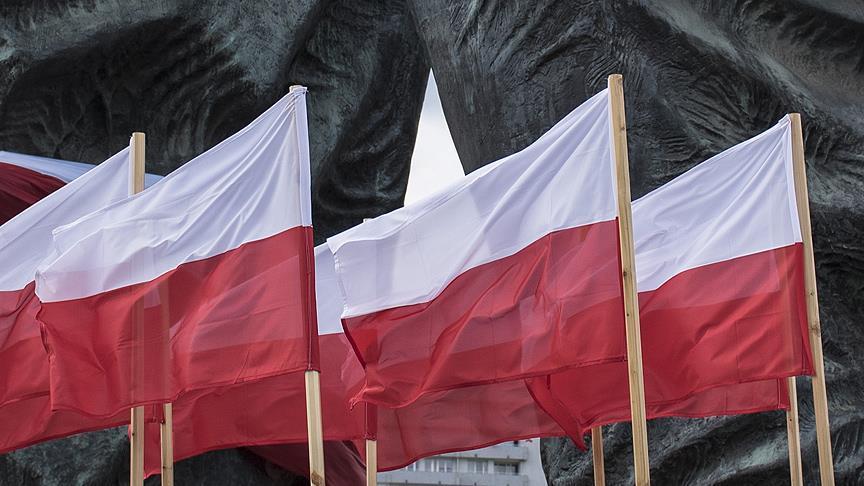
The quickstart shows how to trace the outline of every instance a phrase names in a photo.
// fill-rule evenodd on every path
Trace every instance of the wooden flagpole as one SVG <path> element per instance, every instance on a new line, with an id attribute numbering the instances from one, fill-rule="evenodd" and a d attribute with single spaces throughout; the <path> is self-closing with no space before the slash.
<path id="1" fill-rule="evenodd" d="M 130 486 L 142 486 L 144 478 L 144 453 L 143 445 L 144 427 L 144 407 L 133 407 L 131 411 L 130 438 L 131 446 L 130 469 Z"/>
<path id="2" fill-rule="evenodd" d="M 804 153 L 803 134 L 800 114 L 793 112 L 790 116 L 792 124 L 792 157 L 797 209 L 800 223 L 804 254 L 804 274 L 809 333 L 815 375 L 812 379 L 812 386 L 821 481 L 822 486 L 834 486 L 834 473 L 831 442 L 822 344 L 821 329 L 815 271 L 815 266 Z"/>
<path id="3" fill-rule="evenodd" d="M 792 486 L 803 486 L 803 475 L 801 454 L 798 411 L 796 381 L 795 377 L 790 377 L 786 379 L 790 408 L 787 412 L 787 431 L 790 469 L 791 483 Z"/>
<path id="4" fill-rule="evenodd" d="M 142 486 L 144 479 L 144 406 L 131 408 L 130 437 L 130 486 Z M 145 133 L 134 132 L 130 141 L 130 154 L 131 158 L 130 173 L 130 194 L 136 194 L 144 190 L 145 159 Z M 133 358 L 132 368 L 134 388 L 134 376 L 140 369 L 140 355 L 136 352 Z M 137 310 L 133 310 L 135 317 L 135 325 L 140 327 L 140 314 Z M 135 330 L 136 335 L 141 334 Z"/>
<path id="5" fill-rule="evenodd" d="M 160 427 L 161 467 L 161 486 L 173 486 L 174 482 L 173 426 L 173 403 L 166 403 L 162 405 L 163 412 Z M 170 336 L 170 295 L 166 288 L 159 288 L 159 298 L 161 314 L 162 331 L 166 336 Z M 170 346 L 165 346 L 162 351 L 162 363 L 166 367 L 163 385 L 167 390 L 171 365 L 171 355 Z"/>
<path id="6" fill-rule="evenodd" d="M 608 79 L 610 106 L 611 131 L 616 177 L 623 292 L 626 332 L 632 431 L 634 454 L 634 469 L 635 485 L 640 486 L 650 485 L 650 476 L 648 454 L 647 435 L 639 311 L 635 271 L 635 258 L 632 221 L 629 167 L 626 134 L 626 121 L 624 105 L 623 78 L 620 74 L 612 74 Z"/>
<path id="7" fill-rule="evenodd" d="M 594 475 L 594 482 L 595 486 L 605 486 L 605 478 L 604 457 L 602 433 L 602 426 L 591 428 L 591 436 L 592 440 L 591 444 L 592 448 L 593 467 Z"/>
<path id="8" fill-rule="evenodd" d="M 377 486 L 377 440 L 366 439 L 366 486 Z"/>
<path id="9" fill-rule="evenodd" d="M 174 482 L 174 466 L 173 443 L 173 407 L 172 403 L 165 403 L 163 406 L 163 419 L 160 425 L 161 463 L 161 482 L 162 486 L 173 486 Z"/>
<path id="10" fill-rule="evenodd" d="M 377 406 L 364 402 L 365 412 L 365 430 L 367 437 L 365 441 L 366 459 L 366 486 L 377 486 Z M 364 223 L 373 218 L 363 218 Z M 374 429 L 370 437 L 369 431 L 370 427 Z M 376 438 L 369 438 L 372 436 Z"/>
<path id="11" fill-rule="evenodd" d="M 314 370 L 305 371 L 307 426 L 310 466 L 310 484 L 314 486 L 325 486 L 325 480 L 322 420 L 321 411 L 320 388 L 320 379 L 319 372 Z"/>
<path id="12" fill-rule="evenodd" d="M 305 376 L 306 411 L 307 421 L 307 435 L 310 465 L 309 472 L 310 484 L 314 486 L 325 486 L 325 476 L 322 417 L 320 383 L 320 373 L 316 370 L 306 370 Z M 314 288 L 310 290 L 311 294 L 309 311 L 314 320 L 315 314 Z M 289 93 L 303 87 L 298 85 L 289 86 Z M 310 258 L 314 264 L 314 258 L 310 254 Z"/>

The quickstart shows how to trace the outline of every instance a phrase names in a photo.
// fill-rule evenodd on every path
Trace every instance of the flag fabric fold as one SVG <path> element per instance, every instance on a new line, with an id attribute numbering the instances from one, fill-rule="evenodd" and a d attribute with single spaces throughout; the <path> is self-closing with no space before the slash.
<path id="1" fill-rule="evenodd" d="M 93 165 L 85 163 L 51 158 L 5 151 L 0 151 L 0 162 L 18 167 L 22 169 L 26 169 L 38 174 L 58 180 L 63 185 L 73 181 L 92 169 Z"/>
<path id="2" fill-rule="evenodd" d="M 52 407 L 97 416 L 109 416 L 134 406 L 172 401 L 185 391 L 227 386 L 318 367 L 314 316 L 308 138 L 304 88 L 288 94 L 241 131 L 192 160 L 145 191 L 54 231 L 51 253 L 37 271 L 36 292 L 43 304 L 39 314 L 49 352 Z"/>
<path id="3" fill-rule="evenodd" d="M 507 440 L 565 435 L 554 420 L 535 404 L 529 390 L 521 380 L 443 391 L 424 397 L 411 405 L 397 410 L 378 408 L 376 430 L 368 430 L 366 408 L 362 404 L 352 408 L 349 401 L 364 385 L 364 371 L 342 329 L 340 317 L 344 303 L 339 292 L 332 254 L 326 244 L 315 248 L 315 281 L 321 362 L 322 409 L 324 439 L 329 442 L 351 441 L 361 454 L 365 454 L 364 439 L 374 436 L 378 438 L 378 466 L 381 471 L 400 468 L 423 457 L 448 452 L 471 449 Z M 303 376 L 288 374 L 219 389 L 205 389 L 182 393 L 173 403 L 174 454 L 177 461 L 212 450 L 249 445 L 277 464 L 289 466 L 303 461 L 294 456 L 308 453 L 304 450 L 280 445 L 306 443 L 305 396 Z M 158 474 L 160 469 L 159 417 L 153 416 L 145 431 L 145 467 L 147 475 Z"/>
<path id="4" fill-rule="evenodd" d="M 95 167 L 89 164 L 4 151 L 0 151 L 0 226 L 41 199 Z M 150 186 L 161 177 L 148 174 L 145 177 L 145 185 Z"/>
<path id="5" fill-rule="evenodd" d="M 362 485 L 365 480 L 365 466 L 358 452 L 353 444 L 345 442 L 324 441 L 325 473 L 328 483 L 336 485 Z M 251 451 L 288 471 L 309 478 L 309 452 L 307 443 L 293 443 L 250 447 Z"/>
<path id="6" fill-rule="evenodd" d="M 181 393 L 173 403 L 174 449 L 175 460 L 180 460 L 212 450 L 245 446 L 265 446 L 294 443 L 305 443 L 307 439 L 307 427 L 305 413 L 305 385 L 303 374 L 291 373 L 267 378 L 253 382 L 236 384 L 229 387 L 200 389 Z M 364 416 L 361 409 L 351 410 L 347 397 L 363 381 L 363 371 L 342 331 L 339 316 L 342 306 L 341 299 L 336 288 L 332 256 L 323 244 L 315 249 L 315 282 L 320 350 L 321 395 L 324 436 L 325 441 L 350 441 L 362 439 L 364 432 Z M 153 422 L 147 425 L 145 436 L 145 472 L 148 476 L 160 472 L 159 423 Z M 278 456 L 280 451 L 287 455 L 293 454 L 299 449 L 289 448 L 267 448 L 267 457 Z M 296 461 L 287 456 L 277 463 L 292 464 Z"/>
<path id="7" fill-rule="evenodd" d="M 534 377 L 577 366 L 624 360 L 626 354 L 621 289 L 614 165 L 611 153 L 608 89 L 580 105 L 533 144 L 519 152 L 479 169 L 439 194 L 367 222 L 329 239 L 345 303 L 343 326 L 366 371 L 366 384 L 355 400 L 393 408 L 408 406 L 426 394 L 464 387 Z"/>
<path id="8" fill-rule="evenodd" d="M 84 173 L 94 166 L 81 163 L 21 154 L 12 152 L 0 151 L 0 226 L 38 201 Z"/>
<path id="9" fill-rule="evenodd" d="M 48 357 L 43 344 L 39 324 L 36 319 L 41 304 L 34 292 L 36 267 L 48 252 L 52 232 L 56 227 L 70 223 L 89 213 L 128 196 L 128 149 L 124 149 L 95 168 L 62 187 L 0 226 L 0 335 L 0 361 L 4 364 L 0 370 L 0 454 L 43 441 L 86 431 L 116 426 L 128 420 L 128 413 L 96 419 L 71 412 L 51 412 Z M 50 172 L 49 159 L 36 158 L 42 170 Z"/>
<path id="10" fill-rule="evenodd" d="M 4 224 L 22 211 L 63 186 L 64 182 L 56 178 L 15 165 L 6 163 L 0 159 L 0 224 Z"/>
<path id="11" fill-rule="evenodd" d="M 670 416 L 699 417 L 746 413 L 789 408 L 785 377 L 812 374 L 807 326 L 803 274 L 803 254 L 792 173 L 791 126 L 787 116 L 769 130 L 706 161 L 633 203 L 634 234 L 639 295 L 647 417 L 652 418 Z M 561 372 L 531 383 L 540 396 L 568 411 L 567 418 L 581 424 L 583 434 L 593 426 L 630 420 L 626 363 L 612 363 Z"/>

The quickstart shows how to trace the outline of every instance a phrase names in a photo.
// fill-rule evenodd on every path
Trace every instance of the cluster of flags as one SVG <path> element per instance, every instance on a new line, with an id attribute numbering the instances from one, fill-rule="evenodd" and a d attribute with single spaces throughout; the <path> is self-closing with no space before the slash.
<path id="1" fill-rule="evenodd" d="M 214 449 L 245 446 L 287 467 L 296 466 L 297 444 L 309 442 L 309 476 L 314 484 L 324 484 L 324 455 L 331 484 L 360 482 L 361 454 L 371 472 L 400 468 L 422 457 L 532 437 L 568 436 L 584 448 L 584 435 L 592 433 L 598 484 L 602 481 L 602 425 L 633 421 L 636 482 L 649 483 L 644 420 L 668 416 L 701 417 L 790 409 L 790 468 L 800 478 L 793 376 L 813 375 L 823 484 L 833 482 L 803 166 L 799 118 L 789 115 L 765 132 L 706 161 L 630 205 L 622 99 L 611 77 L 609 88 L 591 97 L 524 150 L 485 166 L 435 194 L 332 237 L 313 249 L 306 88 L 297 88 L 239 132 L 145 189 L 129 185 L 143 161 L 143 147 L 125 149 L 93 169 L 0 152 L 0 212 L 25 210 L 0 226 L 0 377 L 0 453 L 70 434 L 131 423 L 133 483 L 160 472 L 170 481 L 172 462 Z"/>

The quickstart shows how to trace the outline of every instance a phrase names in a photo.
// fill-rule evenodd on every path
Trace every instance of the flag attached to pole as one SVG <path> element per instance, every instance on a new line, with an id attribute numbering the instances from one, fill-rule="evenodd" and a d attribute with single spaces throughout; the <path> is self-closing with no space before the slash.
<path id="1" fill-rule="evenodd" d="M 503 441 L 543 436 L 560 436 L 566 434 L 543 409 L 536 405 L 529 390 L 522 381 L 512 381 L 434 393 L 406 407 L 395 410 L 378 408 L 379 471 L 397 469 L 426 456 L 480 447 Z M 175 460 L 180 460 L 212 450 L 243 446 L 263 447 L 264 456 L 279 464 L 290 465 L 302 463 L 307 457 L 305 449 L 279 446 L 306 442 L 306 424 L 302 414 L 285 412 L 305 407 L 303 378 L 298 374 L 287 374 L 218 389 L 205 389 L 182 393 L 173 403 L 174 445 Z M 343 305 L 334 268 L 333 256 L 326 244 L 315 248 L 315 280 L 321 363 L 321 384 L 324 439 L 330 443 L 338 441 L 353 441 L 358 451 L 363 452 L 363 440 L 367 434 L 363 404 L 351 408 L 349 401 L 362 387 L 364 380 L 363 369 L 342 329 L 340 318 Z M 145 466 L 147 476 L 159 473 L 159 422 L 151 420 L 146 427 Z M 336 482 L 352 469 L 339 472 L 340 461 L 331 462 L 328 454 L 327 469 L 328 478 Z M 331 444 L 327 450 L 343 451 Z M 362 470 L 355 482 L 362 483 Z"/>
<path id="2" fill-rule="evenodd" d="M 83 163 L 4 151 L 0 151 L 0 224 L 3 224 L 44 197 L 48 195 L 92 169 L 94 165 Z M 152 185 L 161 177 L 147 174 L 146 179 L 146 186 Z"/>
<path id="3" fill-rule="evenodd" d="M 39 267 L 36 292 L 44 304 L 40 314 L 50 355 L 52 404 L 55 409 L 78 411 L 96 416 L 110 415 L 136 405 L 172 401 L 184 391 L 231 385 L 318 367 L 312 279 L 312 259 L 308 138 L 304 88 L 287 95 L 241 131 L 191 161 L 144 192 L 96 212 L 54 232 L 51 256 Z"/>
<path id="4" fill-rule="evenodd" d="M 297 372 L 216 389 L 202 389 L 181 393 L 173 403 L 174 447 L 175 460 L 180 460 L 212 450 L 243 446 L 266 446 L 292 443 L 305 443 L 307 439 L 306 419 L 301 412 L 305 406 L 304 377 Z M 342 303 L 336 287 L 332 256 L 324 244 L 315 249 L 315 280 L 321 363 L 321 387 L 324 439 L 331 442 L 360 440 L 364 433 L 362 409 L 351 410 L 347 397 L 357 391 L 363 380 L 363 371 L 342 331 L 339 319 Z M 145 448 L 145 467 L 147 476 L 159 473 L 159 456 L 158 423 L 148 423 Z M 281 464 L 301 464 L 294 456 L 301 452 L 308 473 L 308 451 L 294 447 L 279 448 L 267 447 L 266 456 Z M 343 476 L 357 471 L 353 468 L 339 471 L 340 460 L 332 463 L 328 460 L 328 479 L 338 482 L 342 478 L 346 484 L 353 484 L 352 480 Z M 327 449 L 346 453 L 341 448 L 331 445 Z M 361 483 L 364 475 L 361 469 L 356 481 Z M 330 476 L 331 468 L 336 477 Z"/>
<path id="5" fill-rule="evenodd" d="M 92 166 L 80 163 L 3 151 L 0 151 L 0 224 L 3 224 L 38 201 L 89 170 Z"/>
<path id="6" fill-rule="evenodd" d="M 522 151 L 479 169 L 442 193 L 370 221 L 329 239 L 346 304 L 343 314 L 344 327 L 367 371 L 366 385 L 357 399 L 392 408 L 406 406 L 428 393 L 542 375 L 569 367 L 623 360 L 626 354 L 620 273 L 614 167 L 610 149 L 609 95 L 606 89 L 577 108 L 534 143 Z"/>
<path id="7" fill-rule="evenodd" d="M 769 130 L 706 161 L 633 203 L 633 208 L 647 413 L 650 419 L 667 416 L 699 417 L 747 413 L 788 408 L 785 377 L 812 374 L 804 297 L 802 248 L 792 171 L 790 123 L 788 117 Z M 585 432 L 592 426 L 629 420 L 626 365 L 610 363 L 551 375 L 545 382 L 533 382 L 539 396 L 563 406 Z"/>
<path id="8" fill-rule="evenodd" d="M 59 167 L 52 166 L 47 159 L 35 158 L 42 170 L 48 173 L 61 173 L 77 179 L 53 192 L 0 227 L 0 337 L 0 362 L 4 363 L 0 373 L 0 452 L 5 452 L 46 440 L 122 424 L 128 417 L 127 413 L 101 418 L 96 418 L 65 411 L 52 412 L 50 407 L 48 358 L 43 345 L 39 324 L 36 319 L 41 304 L 34 294 L 34 281 L 37 265 L 48 254 L 52 231 L 59 226 L 70 223 L 91 212 L 127 197 L 129 149 L 125 149 L 94 168 L 86 166 L 90 172 L 68 173 L 65 161 L 58 161 Z M 4 153 L 8 159 L 29 161 L 30 157 Z M 69 163 L 73 169 L 86 165 Z"/>

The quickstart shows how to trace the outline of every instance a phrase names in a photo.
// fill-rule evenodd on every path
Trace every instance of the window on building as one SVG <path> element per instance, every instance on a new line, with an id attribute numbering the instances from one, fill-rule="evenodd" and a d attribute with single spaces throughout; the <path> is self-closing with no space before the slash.
<path id="1" fill-rule="evenodd" d="M 456 468 L 456 460 L 453 458 L 435 458 L 434 461 L 434 472 L 454 472 Z"/>
<path id="2" fill-rule="evenodd" d="M 469 473 L 477 473 L 484 474 L 488 472 L 488 461 L 484 460 L 467 460 L 467 468 Z"/>
<path id="3" fill-rule="evenodd" d="M 507 463 L 495 462 L 494 467 L 495 474 L 517 475 L 519 472 L 518 464 L 514 463 Z"/>

